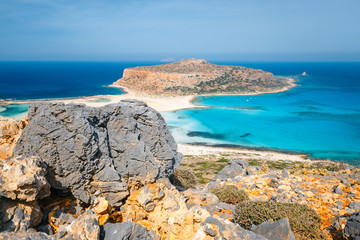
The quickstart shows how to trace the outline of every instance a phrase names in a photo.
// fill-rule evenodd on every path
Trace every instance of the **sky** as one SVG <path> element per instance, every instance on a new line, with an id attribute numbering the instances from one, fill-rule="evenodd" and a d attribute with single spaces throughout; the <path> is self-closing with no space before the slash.
<path id="1" fill-rule="evenodd" d="M 223 61 L 237 60 L 246 61 L 360 61 L 360 0 L 192 0 L 0 0 L 0 60 L 5 61 L 21 60 L 62 61 L 123 61 L 180 59 L 192 57 Z"/>

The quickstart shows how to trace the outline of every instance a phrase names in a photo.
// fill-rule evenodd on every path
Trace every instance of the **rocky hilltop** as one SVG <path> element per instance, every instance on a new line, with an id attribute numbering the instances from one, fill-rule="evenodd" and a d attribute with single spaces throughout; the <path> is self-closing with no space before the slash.
<path id="1" fill-rule="evenodd" d="M 125 69 L 122 78 L 113 84 L 115 85 L 124 86 L 136 92 L 151 94 L 166 94 L 179 95 L 202 94 L 218 94 L 227 93 L 231 94 L 242 93 L 271 92 L 275 92 L 284 90 L 292 86 L 292 82 L 286 78 L 282 78 L 274 77 L 272 73 L 261 70 L 248 68 L 240 66 L 218 65 L 210 63 L 203 59 L 195 59 L 191 58 L 172 63 L 152 66 L 144 66 Z"/>
<path id="2" fill-rule="evenodd" d="M 2 134 L 6 139 L 13 138 L 9 148 L 8 156 L 16 155 L 6 159 L 0 159 L 0 239 L 35 240 L 79 239 L 83 240 L 168 239 L 192 239 L 196 240 L 231 239 L 258 240 L 360 239 L 360 169 L 345 165 L 329 165 L 327 169 L 294 166 L 288 171 L 292 163 L 277 162 L 276 170 L 269 170 L 269 162 L 254 166 L 253 156 L 236 155 L 206 156 L 182 156 L 162 116 L 143 102 L 136 100 L 126 100 L 98 108 L 77 104 L 49 103 L 36 103 L 29 107 L 28 121 L 22 122 L 4 119 Z M 203 169 L 216 175 L 205 185 L 199 185 Z M 180 169 L 186 166 L 191 167 L 196 174 Z M 191 159 L 199 162 L 186 162 Z M 179 166 L 184 158 L 185 163 Z M 16 145 L 13 152 L 14 141 Z"/>

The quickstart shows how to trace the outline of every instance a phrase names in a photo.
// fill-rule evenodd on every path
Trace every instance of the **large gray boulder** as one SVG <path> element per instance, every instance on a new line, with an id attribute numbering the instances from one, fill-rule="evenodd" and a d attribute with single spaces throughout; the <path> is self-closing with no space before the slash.
<path id="1" fill-rule="evenodd" d="M 129 193 L 129 185 L 154 181 L 159 178 L 170 176 L 180 163 L 183 156 L 177 152 L 177 145 L 161 115 L 153 109 L 148 107 L 144 102 L 135 100 L 124 100 L 116 104 L 111 104 L 100 108 L 88 107 L 82 104 L 44 103 L 37 103 L 30 106 L 28 112 L 29 124 L 24 130 L 15 148 L 15 155 L 39 156 L 48 166 L 46 177 L 52 187 L 61 190 L 70 189 L 76 198 L 88 203 L 94 194 L 106 197 L 110 204 L 114 206 L 120 206 L 123 200 Z"/>

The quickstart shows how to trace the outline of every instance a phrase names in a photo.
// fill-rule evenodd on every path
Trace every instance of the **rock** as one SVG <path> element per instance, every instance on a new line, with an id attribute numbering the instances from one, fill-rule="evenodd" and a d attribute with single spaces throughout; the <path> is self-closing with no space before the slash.
<path id="1" fill-rule="evenodd" d="M 93 210 L 87 210 L 86 212 L 81 215 L 74 221 L 70 224 L 66 225 L 61 225 L 58 232 L 55 237 L 57 238 L 55 239 L 68 239 L 91 240 L 98 240 L 100 235 L 100 229 L 97 215 L 96 214 Z"/>
<path id="2" fill-rule="evenodd" d="M 280 176 L 284 178 L 288 178 L 290 176 L 288 171 L 285 169 L 283 169 Z"/>
<path id="3" fill-rule="evenodd" d="M 207 210 L 212 216 L 221 216 L 226 219 L 230 221 L 232 221 L 234 217 L 233 214 L 233 213 L 235 210 L 236 206 L 234 205 L 229 204 L 221 202 L 217 203 L 215 203 L 208 205 L 203 206 L 203 208 Z"/>
<path id="4" fill-rule="evenodd" d="M 19 156 L 4 160 L 0 160 L 0 196 L 8 198 L 13 200 L 17 200 L 29 202 L 44 198 L 50 196 L 50 186 L 47 181 L 45 177 L 46 173 L 46 167 L 42 161 L 37 157 L 27 157 Z"/>
<path id="5" fill-rule="evenodd" d="M 104 226 L 104 240 L 136 240 L 140 239 L 145 240 L 151 240 L 153 239 L 145 227 L 137 223 L 136 223 L 128 221 L 127 222 L 117 223 L 106 223 Z"/>
<path id="6" fill-rule="evenodd" d="M 168 178 L 153 184 L 148 184 L 139 190 L 133 191 L 127 199 L 125 205 L 122 206 L 122 214 L 124 221 L 131 221 L 138 222 L 146 226 L 148 230 L 152 230 L 163 239 L 192 239 L 200 225 L 211 214 L 199 206 L 195 206 L 190 209 L 188 209 L 183 198 L 175 187 L 171 185 Z"/>
<path id="7" fill-rule="evenodd" d="M 21 231 L 25 231 L 30 228 L 36 226 L 40 223 L 43 215 L 40 208 L 35 201 L 30 203 L 26 202 L 19 202 L 8 199 L 0 198 L 0 232 L 7 232 L 11 231 L 16 232 Z"/>
<path id="8" fill-rule="evenodd" d="M 295 237 L 292 231 L 291 232 L 290 224 L 287 218 L 285 218 L 275 222 L 268 221 L 270 222 L 264 222 L 257 226 L 255 226 L 251 229 L 252 231 L 265 237 L 270 240 L 280 240 L 278 239 L 285 240 L 295 240 Z"/>
<path id="9" fill-rule="evenodd" d="M 343 190 L 341 189 L 339 185 L 337 185 L 336 187 L 335 185 L 333 192 L 337 194 L 344 194 Z"/>
<path id="10" fill-rule="evenodd" d="M 36 155 L 49 165 L 47 179 L 53 188 L 62 190 L 70 188 L 74 196 L 86 203 L 90 203 L 96 192 L 101 196 L 106 198 L 111 206 L 121 206 L 124 198 L 128 196 L 130 187 L 139 183 L 152 182 L 161 177 L 168 177 L 180 163 L 182 159 L 182 155 L 176 151 L 177 145 L 172 137 L 162 116 L 143 102 L 135 100 L 124 100 L 116 104 L 112 104 L 99 108 L 89 107 L 79 104 L 47 103 L 36 103 L 30 106 L 28 111 L 29 123 L 18 141 L 15 151 L 15 155 Z"/>
<path id="11" fill-rule="evenodd" d="M 248 162 L 241 160 L 232 160 L 227 163 L 227 164 L 212 180 L 212 181 L 223 180 L 231 179 L 243 174 L 246 174 L 246 170 L 248 167 Z"/>
<path id="12" fill-rule="evenodd" d="M 53 235 L 54 234 L 52 229 L 50 225 L 48 224 L 44 225 L 42 225 L 38 227 L 37 228 L 39 232 L 41 232 L 45 233 L 49 235 Z"/>
<path id="13" fill-rule="evenodd" d="M 6 232 L 0 233 L 0 239 L 3 240 L 56 240 L 54 236 L 50 236 L 45 233 L 41 232 L 36 232 L 35 230 L 31 229 L 31 230 L 19 232 Z"/>
<path id="14" fill-rule="evenodd" d="M 187 203 L 191 203 L 196 204 L 200 206 L 212 204 L 219 202 L 219 201 L 218 197 L 214 194 L 205 189 L 189 189 L 181 193 L 184 196 L 186 204 Z"/>
<path id="15" fill-rule="evenodd" d="M 356 212 L 356 213 L 349 217 L 345 227 L 344 230 L 344 235 L 345 239 L 352 239 L 356 240 L 360 239 L 360 212 Z"/>
<path id="16" fill-rule="evenodd" d="M 205 221 L 200 224 L 200 228 L 197 230 L 196 235 L 192 238 L 193 240 L 212 239 L 231 239 L 254 240 L 267 240 L 263 236 L 244 229 L 237 224 L 221 218 L 215 217 L 208 217 Z"/>
<path id="17" fill-rule="evenodd" d="M 17 121 L 14 119 L 0 116 L 0 159 L 5 159 L 10 157 L 13 156 L 13 152 L 16 144 L 21 134 L 23 129 L 24 129 L 28 122 L 28 120 L 26 116 L 23 120 Z"/>
<path id="18" fill-rule="evenodd" d="M 99 198 L 98 200 L 97 198 L 95 202 L 96 206 L 92 209 L 94 210 L 96 214 L 105 214 L 107 211 L 109 207 L 108 200 L 107 202 L 106 198 Z"/>
<path id="19" fill-rule="evenodd" d="M 360 208 L 360 203 L 356 202 L 352 201 L 354 202 L 350 202 L 350 205 L 349 203 L 348 208 L 355 210 L 358 210 L 359 212 Z"/>
<path id="20" fill-rule="evenodd" d="M 273 180 L 272 178 L 268 184 L 268 186 L 272 187 L 273 188 L 277 188 L 281 185 L 280 184 L 277 180 L 273 178 Z"/>

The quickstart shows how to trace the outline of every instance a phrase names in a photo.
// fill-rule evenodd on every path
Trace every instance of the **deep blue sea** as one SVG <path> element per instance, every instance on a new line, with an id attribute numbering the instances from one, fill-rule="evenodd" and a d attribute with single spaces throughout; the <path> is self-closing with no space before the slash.
<path id="1" fill-rule="evenodd" d="M 206 109 L 193 109 L 162 113 L 166 120 L 176 140 L 182 143 L 196 143 L 214 145 L 231 145 L 308 153 L 309 157 L 344 161 L 360 166 L 360 63 L 295 63 L 213 62 L 220 64 L 238 65 L 270 71 L 276 75 L 292 77 L 298 81 L 299 86 L 288 91 L 280 93 L 249 96 L 200 97 L 195 100 L 197 104 L 210 106 Z M 87 96 L 103 94 L 121 94 L 121 90 L 105 87 L 121 77 L 124 68 L 143 65 L 160 64 L 155 62 L 151 63 L 139 62 L 124 63 L 94 62 L 0 62 L 0 99 L 36 99 Z M 26 111 L 27 105 L 8 105 L 0 107 L 0 115 L 20 118 Z M 299 76 L 303 71 L 309 73 L 306 77 Z"/>

